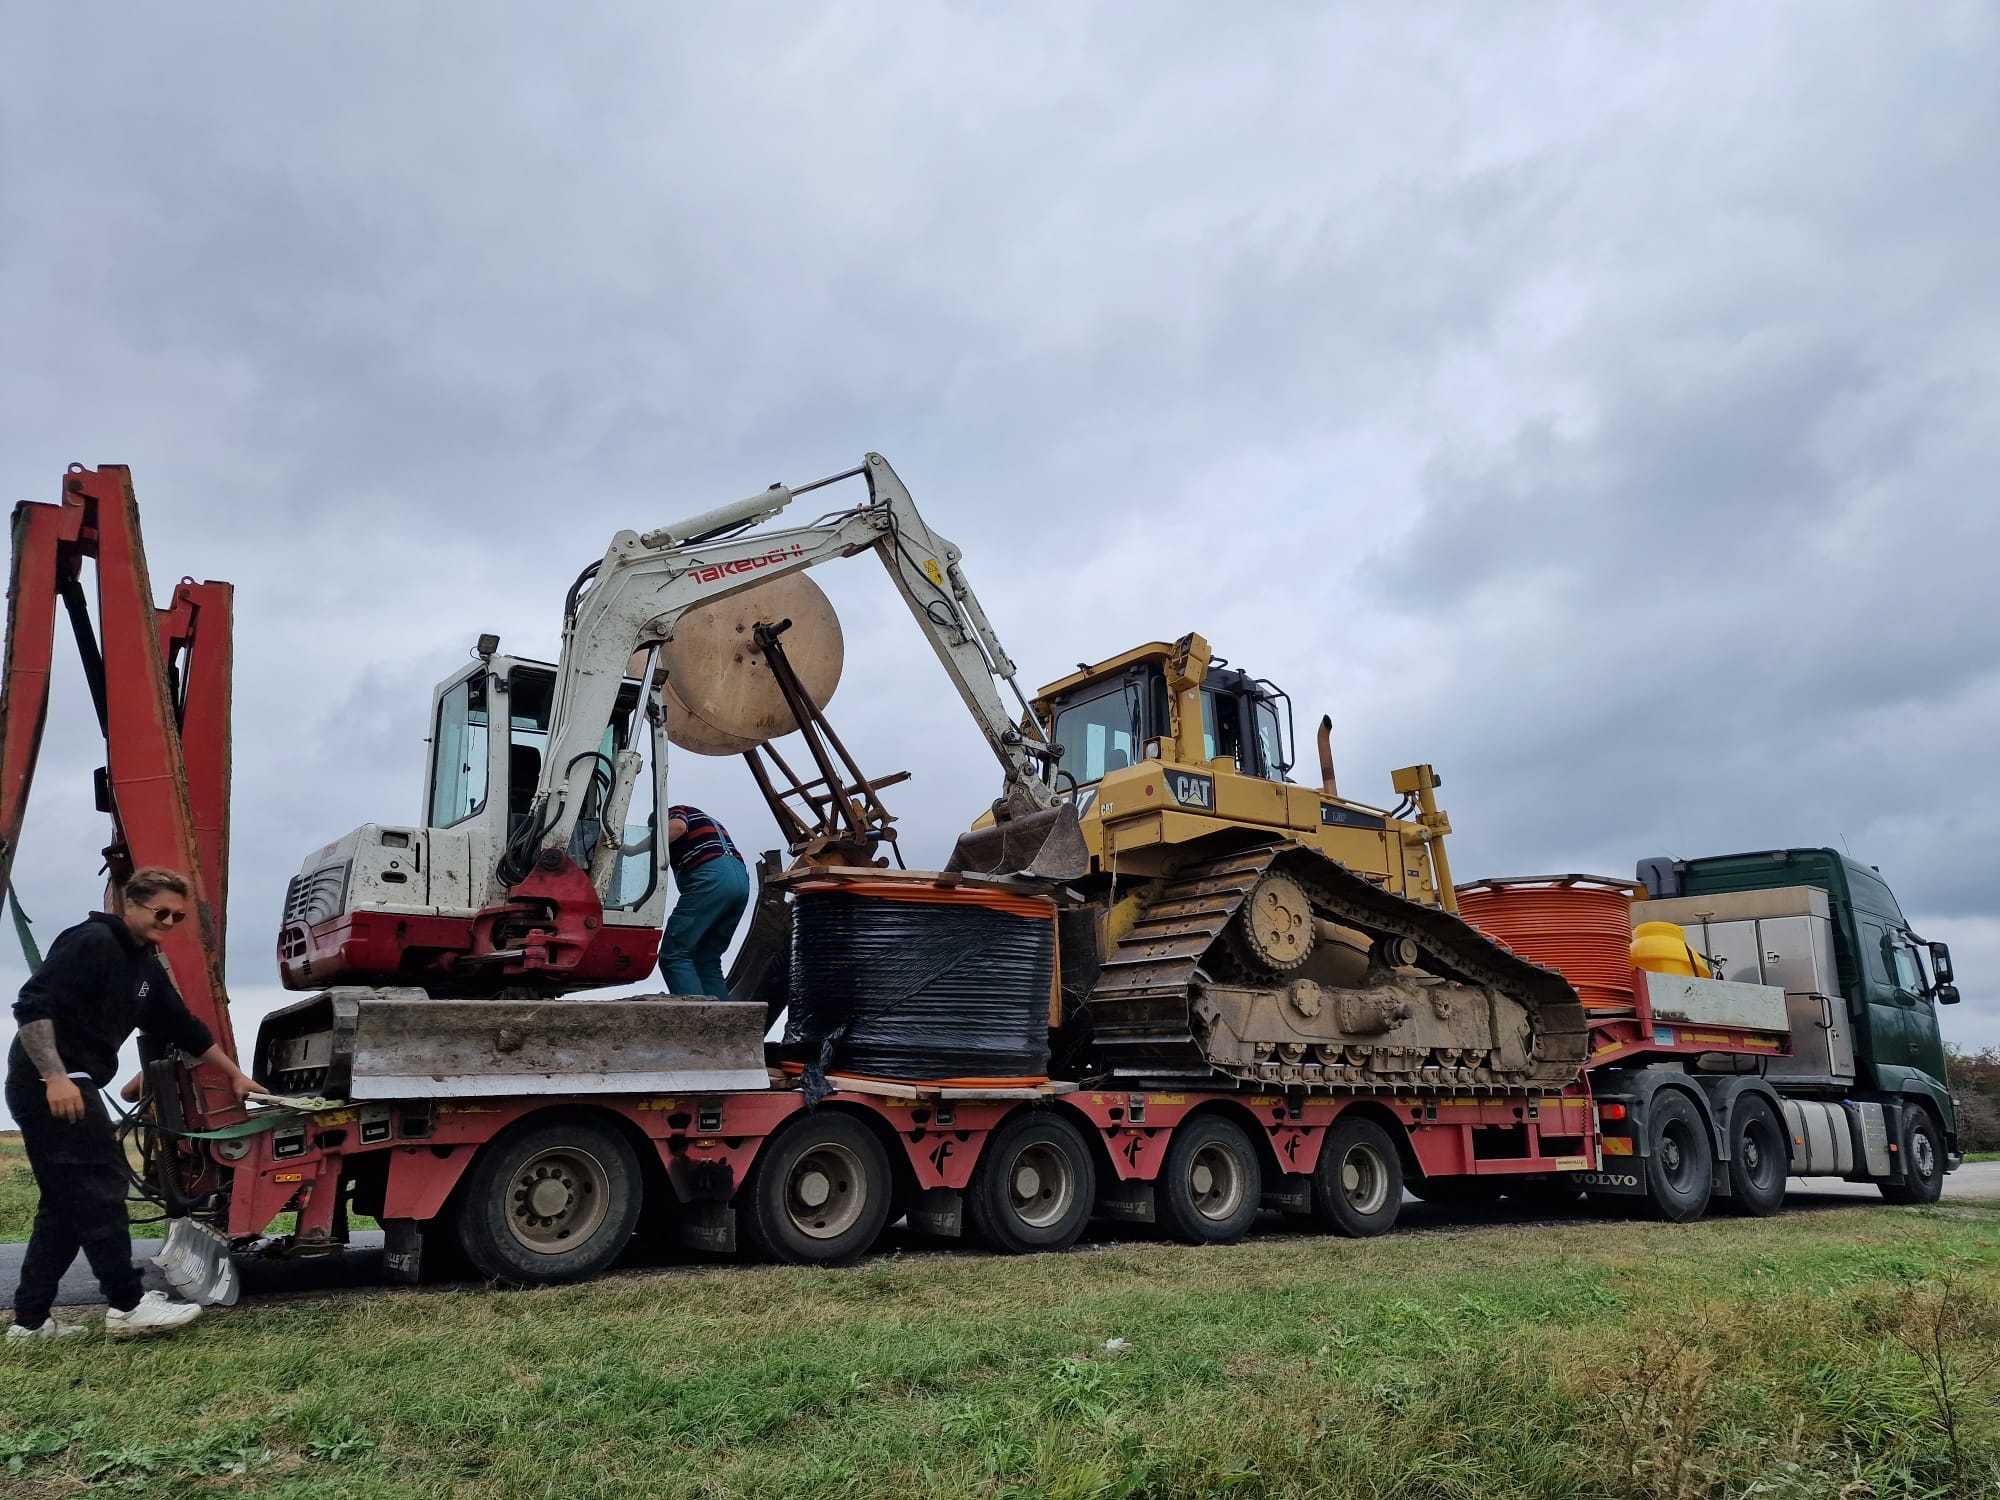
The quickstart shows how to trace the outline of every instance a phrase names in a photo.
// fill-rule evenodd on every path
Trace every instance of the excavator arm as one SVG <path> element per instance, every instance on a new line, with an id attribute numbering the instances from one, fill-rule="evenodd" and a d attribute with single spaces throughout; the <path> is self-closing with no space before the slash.
<path id="1" fill-rule="evenodd" d="M 500 862 L 499 884 L 526 873 L 532 852 L 568 850 L 584 810 L 599 807 L 604 827 L 619 828 L 641 761 L 629 748 L 605 755 L 602 743 L 634 654 L 650 653 L 644 681 L 652 714 L 660 711 L 651 658 L 687 611 L 783 575 L 868 551 L 878 556 L 1003 768 L 1003 811 L 1023 817 L 1057 810 L 1055 795 L 1036 770 L 1052 753 L 1048 736 L 1016 684 L 1016 670 L 964 575 L 961 550 L 931 529 L 885 458 L 871 452 L 859 467 L 796 487 L 774 486 L 758 496 L 645 533 L 620 532 L 572 596 L 558 669 L 549 748 L 528 827 L 534 847 L 512 849 Z M 866 479 L 869 502 L 827 515 L 809 526 L 765 532 L 749 530 L 781 513 L 795 497 L 855 476 Z M 601 847 L 592 861 L 592 881 L 602 895 L 615 865 L 615 850 Z M 1004 707 L 997 684 L 1005 683 L 1019 707 L 1015 713 Z M 1081 873 L 1081 835 L 1074 843 Z"/>

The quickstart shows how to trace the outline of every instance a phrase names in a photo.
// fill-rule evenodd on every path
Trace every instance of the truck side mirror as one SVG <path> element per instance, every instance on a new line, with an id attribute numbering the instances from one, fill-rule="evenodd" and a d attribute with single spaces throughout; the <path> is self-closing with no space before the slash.
<path id="1" fill-rule="evenodd" d="M 1960 1002 L 1961 996 L 1957 987 L 1953 984 L 1946 982 L 1938 984 L 1935 995 L 1936 1003 L 1944 1005 L 1952 1005 Z"/>
<path id="2" fill-rule="evenodd" d="M 1930 942 L 1928 946 L 1931 958 L 1933 971 L 1937 982 L 1942 988 L 1950 986 L 1954 976 L 1949 948 L 1947 944 L 1940 942 Z"/>

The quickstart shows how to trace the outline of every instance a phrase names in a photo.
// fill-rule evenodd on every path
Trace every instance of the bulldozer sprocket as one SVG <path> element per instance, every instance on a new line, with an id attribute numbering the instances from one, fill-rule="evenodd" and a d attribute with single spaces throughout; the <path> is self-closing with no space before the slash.
<path id="1" fill-rule="evenodd" d="M 1316 914 L 1380 940 L 1406 937 L 1419 947 L 1418 969 L 1441 978 L 1497 991 L 1523 1005 L 1534 1022 L 1534 1043 L 1526 1067 L 1469 1086 L 1491 1089 L 1554 1089 L 1572 1082 L 1586 1057 L 1587 1029 L 1579 998 L 1566 979 L 1493 943 L 1451 913 L 1397 897 L 1314 850 L 1271 842 L 1182 867 L 1144 904 L 1137 923 L 1105 960 L 1087 1001 L 1094 1059 L 1113 1076 L 1185 1086 L 1227 1079 L 1238 1084 L 1320 1087 L 1352 1086 L 1314 1080 L 1300 1070 L 1220 1065 L 1207 1055 L 1192 1020 L 1196 988 L 1232 961 L 1228 928 L 1252 891 L 1269 872 L 1288 875 L 1309 892 Z M 1457 1069 L 1453 1081 L 1434 1070 L 1380 1078 L 1381 1086 L 1462 1091 L 1468 1086 Z"/>

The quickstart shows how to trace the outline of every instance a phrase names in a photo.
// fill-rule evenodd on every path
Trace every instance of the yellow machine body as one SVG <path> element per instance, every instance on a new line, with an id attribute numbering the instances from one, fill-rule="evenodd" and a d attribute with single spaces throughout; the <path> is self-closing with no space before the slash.
<path id="1" fill-rule="evenodd" d="M 1394 771 L 1391 785 L 1409 808 L 1406 816 L 1338 796 L 1324 736 L 1320 786 L 1296 785 L 1268 774 L 1273 767 L 1245 766 L 1243 754 L 1215 752 L 1216 673 L 1207 640 L 1195 633 L 1173 643 L 1154 641 L 1087 667 L 1043 687 L 1031 705 L 1045 726 L 1057 723 L 1065 705 L 1088 698 L 1094 688 L 1159 671 L 1164 681 L 1162 733 L 1146 737 L 1130 763 L 1086 782 L 1068 765 L 1060 773 L 1076 780 L 1080 822 L 1095 872 L 1124 880 L 1164 875 L 1181 863 L 1192 845 L 1230 829 L 1277 837 L 1314 849 L 1404 899 L 1456 911 L 1445 841 L 1451 824 L 1434 800 L 1439 778 L 1426 763 Z"/>

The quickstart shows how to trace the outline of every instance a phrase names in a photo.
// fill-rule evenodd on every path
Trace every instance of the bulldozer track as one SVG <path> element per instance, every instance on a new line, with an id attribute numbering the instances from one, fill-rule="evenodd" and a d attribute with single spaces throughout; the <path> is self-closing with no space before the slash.
<path id="1" fill-rule="evenodd" d="M 1116 1077 L 1188 1086 L 1226 1080 L 1241 1085 L 1329 1092 L 1368 1088 L 1438 1092 L 1556 1090 L 1573 1081 L 1587 1056 L 1586 1017 L 1575 992 L 1561 976 L 1498 946 L 1449 912 L 1405 901 L 1311 849 L 1274 841 L 1184 867 L 1146 902 L 1133 929 L 1106 959 L 1087 1000 L 1094 1056 Z M 1442 1064 L 1362 1079 L 1359 1069 L 1271 1064 L 1243 1067 L 1218 1065 L 1207 1057 L 1192 1024 L 1194 990 L 1227 951 L 1227 929 L 1258 881 L 1273 870 L 1289 875 L 1308 891 L 1316 913 L 1379 940 L 1404 937 L 1418 944 L 1420 969 L 1447 979 L 1500 992 L 1526 1005 L 1535 1020 L 1535 1044 L 1526 1070 L 1474 1079 L 1473 1069 Z"/>

